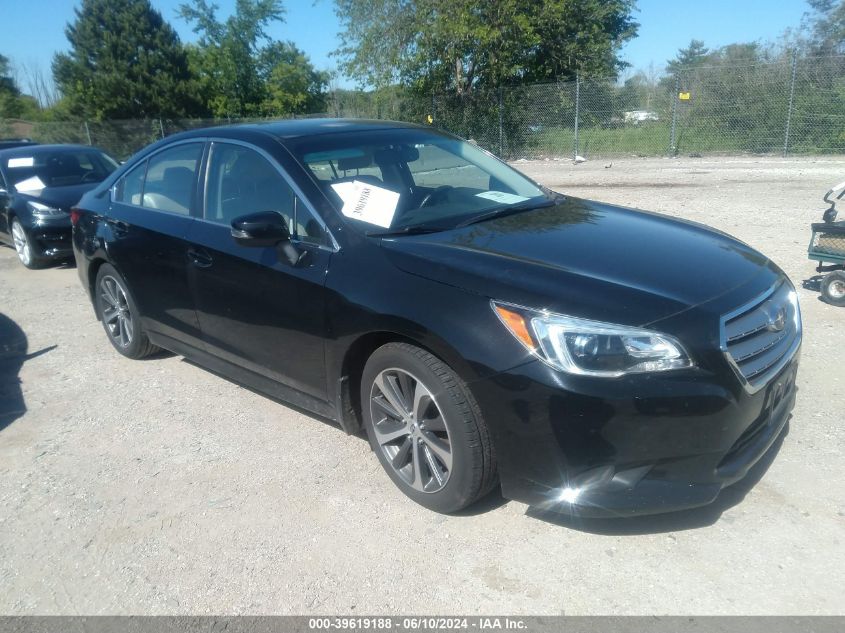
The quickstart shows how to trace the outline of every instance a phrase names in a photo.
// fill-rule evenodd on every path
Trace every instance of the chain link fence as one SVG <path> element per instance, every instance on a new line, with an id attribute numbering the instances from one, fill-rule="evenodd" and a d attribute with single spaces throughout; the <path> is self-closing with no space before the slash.
<path id="1" fill-rule="evenodd" d="M 650 156 L 763 154 L 772 155 L 845 153 L 845 57 L 801 57 L 794 55 L 777 62 L 690 68 L 649 81 L 641 76 L 625 81 L 580 77 L 574 81 L 473 90 L 463 94 L 427 94 L 396 88 L 371 92 L 335 91 L 328 95 L 326 112 L 307 115 L 398 120 L 429 124 L 470 139 L 504 158 L 609 158 L 623 156 Z M 85 122 L 44 122 L 0 121 L 0 136 L 25 136 L 41 142 L 83 143 L 100 146 L 122 159 L 149 143 L 179 131 L 262 119 L 154 119 L 148 120 Z"/>

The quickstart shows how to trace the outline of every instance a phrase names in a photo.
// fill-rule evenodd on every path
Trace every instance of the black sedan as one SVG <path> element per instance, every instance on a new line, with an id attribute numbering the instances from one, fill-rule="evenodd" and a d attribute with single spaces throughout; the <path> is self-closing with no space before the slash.
<path id="1" fill-rule="evenodd" d="M 3 150 L 23 146 L 29 146 L 37 144 L 30 139 L 24 138 L 6 138 L 4 139 L 0 139 L 0 150 Z"/>
<path id="2" fill-rule="evenodd" d="M 28 268 L 38 268 L 50 262 L 72 257 L 70 210 L 83 194 L 98 185 L 118 167 L 117 162 L 102 151 L 88 146 L 24 144 L 18 147 L 0 151 L 0 240 L 14 247 L 22 264 Z"/>
<path id="3" fill-rule="evenodd" d="M 697 224 L 564 196 L 543 188 L 471 143 L 422 127 L 384 122 L 313 120 L 190 131 L 146 148 L 83 199 L 74 213 L 73 246 L 81 280 L 115 350 L 136 359 L 165 347 L 234 380 L 336 421 L 350 434 L 364 429 L 386 473 L 407 496 L 432 509 L 449 513 L 468 506 L 500 483 L 504 497 L 584 516 L 619 516 L 666 511 L 707 504 L 726 486 L 741 479 L 782 434 L 793 405 L 802 324 L 794 286 L 772 262 L 740 241 Z"/>

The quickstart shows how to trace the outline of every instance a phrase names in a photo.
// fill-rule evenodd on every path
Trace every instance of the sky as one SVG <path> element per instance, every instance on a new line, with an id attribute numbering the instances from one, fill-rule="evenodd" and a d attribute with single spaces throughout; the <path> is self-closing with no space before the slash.
<path id="1" fill-rule="evenodd" d="M 634 17 L 640 23 L 639 36 L 622 49 L 622 57 L 636 70 L 647 69 L 652 65 L 658 70 L 693 38 L 703 40 L 708 47 L 715 48 L 731 43 L 775 39 L 787 28 L 798 26 L 807 7 L 805 0 L 640 0 Z M 17 65 L 39 66 L 49 78 L 53 53 L 68 49 L 63 27 L 73 19 L 74 0 L 0 0 L 0 12 L 4 24 L 0 38 L 0 53 L 10 58 Z M 334 13 L 332 0 L 286 0 L 286 22 L 271 27 L 270 34 L 276 39 L 291 40 L 309 55 L 312 62 L 319 70 L 332 70 L 338 63 L 329 55 L 336 47 L 340 24 Z M 153 4 L 176 29 L 183 41 L 193 41 L 196 37 L 185 23 L 176 17 L 176 7 L 184 0 L 151 0 Z M 220 17 L 226 17 L 232 9 L 236 0 L 217 0 Z M 353 82 L 343 79 L 338 83 L 343 87 L 353 87 Z"/>

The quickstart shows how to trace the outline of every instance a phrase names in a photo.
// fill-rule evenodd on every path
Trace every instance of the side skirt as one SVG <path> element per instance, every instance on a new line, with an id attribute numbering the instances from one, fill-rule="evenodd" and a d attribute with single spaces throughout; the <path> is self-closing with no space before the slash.
<path id="1" fill-rule="evenodd" d="M 330 404 L 256 373 L 233 364 L 205 351 L 157 332 L 147 332 L 149 338 L 152 343 L 187 359 L 227 379 L 260 392 L 271 397 L 333 421 L 337 421 L 336 409 Z"/>

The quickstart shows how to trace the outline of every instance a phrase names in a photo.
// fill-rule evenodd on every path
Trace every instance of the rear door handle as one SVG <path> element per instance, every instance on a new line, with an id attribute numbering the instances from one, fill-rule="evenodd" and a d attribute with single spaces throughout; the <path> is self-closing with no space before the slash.
<path id="1" fill-rule="evenodd" d="M 119 237 L 125 236 L 129 230 L 129 225 L 125 222 L 109 218 L 106 221 L 116 236 Z"/>
<path id="2" fill-rule="evenodd" d="M 199 268 L 207 268 L 212 266 L 213 260 L 210 254 L 204 249 L 188 248 L 187 255 L 192 264 Z"/>

